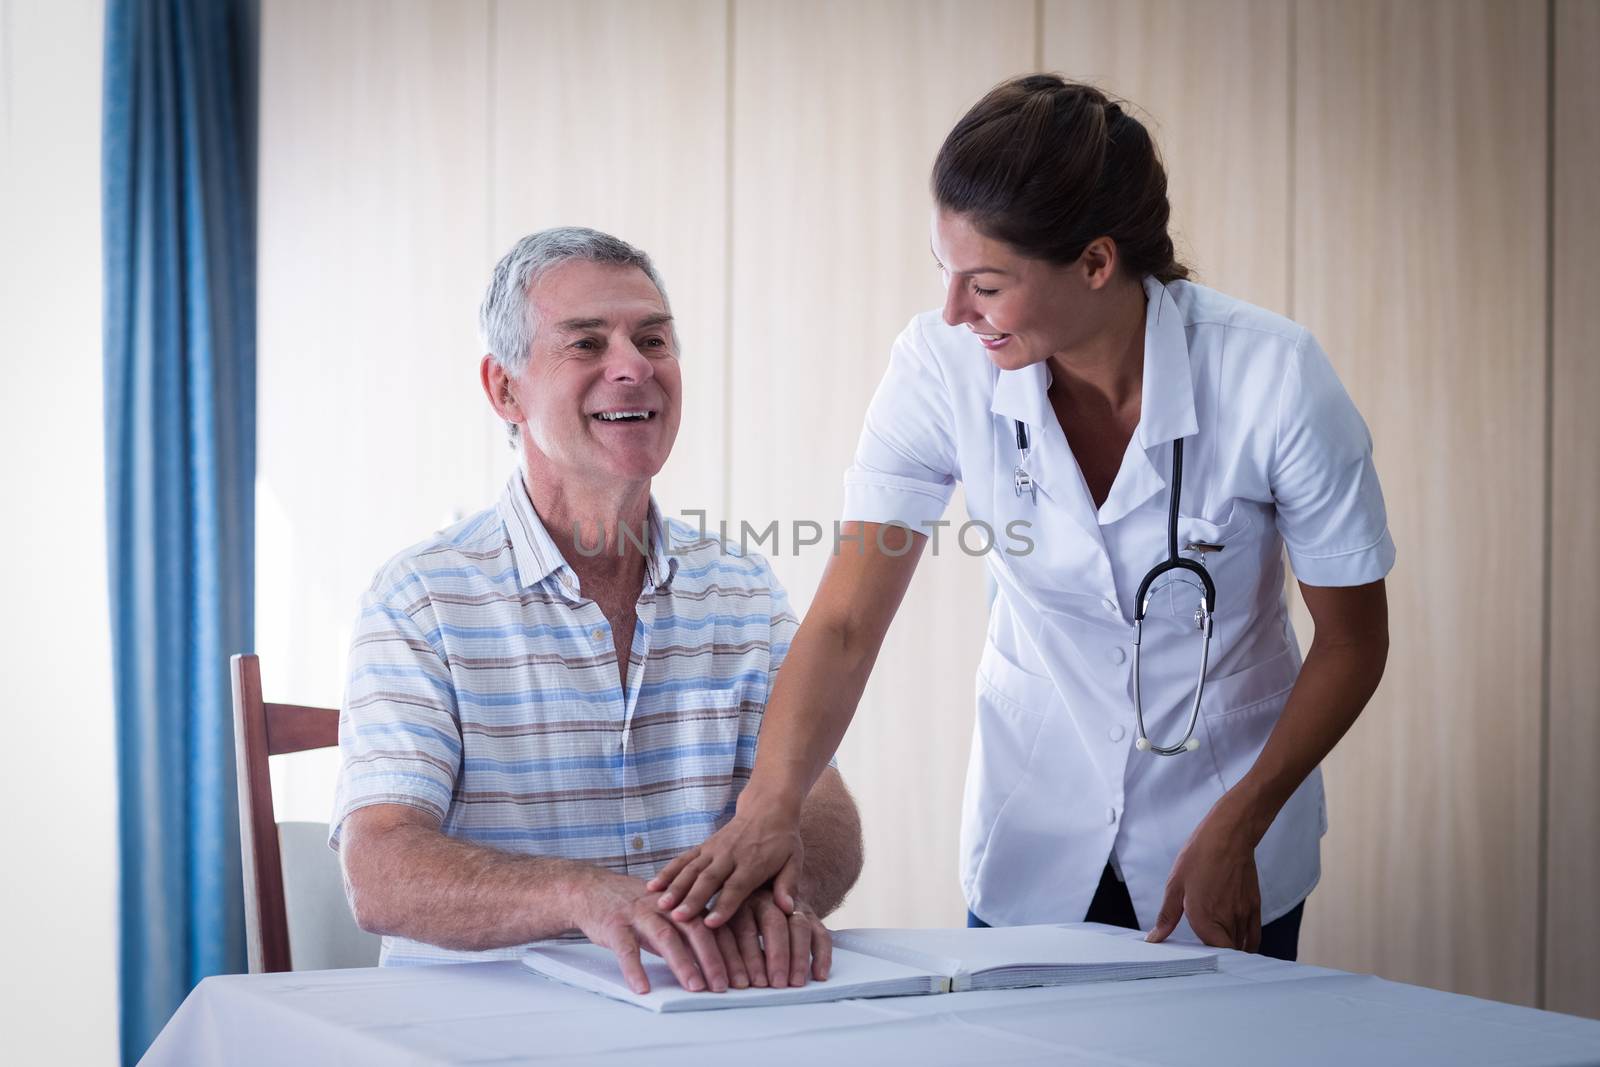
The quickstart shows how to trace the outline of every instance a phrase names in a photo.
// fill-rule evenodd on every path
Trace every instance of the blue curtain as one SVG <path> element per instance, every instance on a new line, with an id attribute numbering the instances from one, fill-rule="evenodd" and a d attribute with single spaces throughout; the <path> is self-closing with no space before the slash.
<path id="1" fill-rule="evenodd" d="M 118 757 L 121 1037 L 124 1062 L 135 1062 L 193 986 L 207 975 L 245 970 L 241 873 L 227 656 L 252 647 L 255 438 L 255 123 L 257 12 L 253 0 L 108 0 L 103 122 L 106 482 Z"/>

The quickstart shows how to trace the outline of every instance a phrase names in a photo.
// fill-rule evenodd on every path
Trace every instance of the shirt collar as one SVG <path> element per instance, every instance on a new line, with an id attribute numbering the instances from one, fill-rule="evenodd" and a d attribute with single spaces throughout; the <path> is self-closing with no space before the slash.
<path id="1" fill-rule="evenodd" d="M 1144 448 L 1195 434 L 1197 428 L 1186 331 L 1181 312 L 1166 287 L 1149 275 L 1143 281 L 1147 299 L 1141 414 L 1137 433 Z M 1046 360 L 1019 369 L 998 371 L 990 410 L 1009 419 L 1017 419 L 1037 430 L 1055 416 L 1049 411 L 1048 390 L 1051 378 Z"/>
<path id="2" fill-rule="evenodd" d="M 520 468 L 510 476 L 497 508 L 508 534 L 520 588 L 531 588 L 554 575 L 564 591 L 573 596 L 579 595 L 578 577 L 552 539 L 530 500 Z M 664 589 L 676 574 L 678 559 L 668 549 L 668 529 L 653 494 L 649 500 L 648 523 L 651 538 L 650 553 L 646 560 L 645 584 L 647 589 Z"/>
<path id="3" fill-rule="evenodd" d="M 651 551 L 646 560 L 646 589 L 664 590 L 670 584 L 676 574 L 679 558 L 670 551 L 670 528 L 662 516 L 657 502 L 652 494 L 649 502 L 648 519 L 651 535 Z"/>

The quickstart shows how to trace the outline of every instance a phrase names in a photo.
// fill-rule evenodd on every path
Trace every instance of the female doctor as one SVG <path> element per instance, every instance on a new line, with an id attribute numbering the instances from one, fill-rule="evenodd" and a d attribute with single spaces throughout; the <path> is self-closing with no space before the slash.
<path id="1" fill-rule="evenodd" d="M 833 557 L 770 695 L 754 772 L 728 824 L 659 874 L 660 906 L 687 920 L 717 895 L 706 925 L 720 926 L 752 890 L 772 879 L 780 908 L 802 910 L 800 803 L 846 732 L 883 639 L 935 524 L 960 480 L 971 516 L 998 533 L 987 561 L 997 588 L 977 680 L 977 717 L 963 811 L 962 881 L 974 925 L 1098 921 L 1294 959 L 1304 900 L 1317 882 L 1325 809 L 1319 764 L 1354 721 L 1378 684 L 1388 651 L 1384 578 L 1395 557 L 1366 427 L 1313 337 L 1292 321 L 1188 281 L 1169 236 L 1166 178 L 1147 130 L 1094 88 L 1036 74 L 998 85 L 949 133 L 934 164 L 931 247 L 944 283 L 944 307 L 915 317 L 896 341 L 847 476 L 843 518 L 865 535 Z M 1282 560 L 1285 548 L 1316 628 L 1303 662 L 1289 619 Z M 1169 559 L 1189 560 L 1152 579 L 1139 625 L 1137 595 L 1148 572 Z M 1208 659 L 1191 742 L 1187 740 L 1204 644 Z M 1214 618 L 1205 620 L 1207 578 L 1214 588 Z"/>

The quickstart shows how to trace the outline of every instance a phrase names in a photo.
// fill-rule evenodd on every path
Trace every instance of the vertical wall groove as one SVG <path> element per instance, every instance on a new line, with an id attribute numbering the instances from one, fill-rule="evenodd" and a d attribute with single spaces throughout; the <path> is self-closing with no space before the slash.
<path id="1" fill-rule="evenodd" d="M 1552 648 L 1554 500 L 1555 248 L 1556 88 L 1555 0 L 1546 0 L 1546 198 L 1544 404 L 1543 439 L 1544 484 L 1542 544 L 1540 703 L 1539 713 L 1538 890 L 1536 905 L 1535 1004 L 1543 1009 L 1547 1002 L 1549 871 L 1551 702 L 1552 696 Z"/>
<path id="2" fill-rule="evenodd" d="M 1036 72 L 1044 70 L 1044 0 L 1035 0 L 1034 7 L 1033 38 L 1033 67 Z"/>
<path id="3" fill-rule="evenodd" d="M 733 307 L 735 195 L 735 155 L 736 21 L 735 0 L 726 0 L 725 6 L 724 111 L 724 288 L 722 364 L 722 414 L 724 430 L 733 425 Z M 721 451 L 721 490 L 720 513 L 723 518 L 730 516 L 732 505 L 732 442 L 725 439 Z M 704 501 L 695 506 L 704 508 Z"/>
<path id="4" fill-rule="evenodd" d="M 485 253 L 483 272 L 486 279 L 497 260 L 496 236 L 498 229 L 496 214 L 496 124 L 497 120 L 496 101 L 497 60 L 496 51 L 496 31 L 499 0 L 488 0 L 485 24 L 485 164 L 484 177 L 485 217 Z M 482 488 L 492 498 L 503 480 L 497 477 L 503 445 L 502 427 L 496 423 L 486 440 L 487 455 L 483 470 L 487 473 L 488 484 Z"/>
<path id="5" fill-rule="evenodd" d="M 486 229 L 485 233 L 486 265 L 495 263 L 496 203 L 495 187 L 496 143 L 496 63 L 495 34 L 499 0 L 488 0 L 487 15 L 485 25 L 485 66 L 486 76 L 484 85 L 486 97 L 485 119 L 486 131 L 484 184 L 485 182 Z"/>
<path id="6" fill-rule="evenodd" d="M 1296 122 L 1298 72 L 1298 0 L 1292 0 L 1288 7 L 1286 56 L 1287 78 L 1286 104 L 1287 108 L 1286 129 L 1287 150 L 1286 171 L 1285 283 L 1286 305 L 1282 313 L 1298 322 L 1295 282 L 1296 172 L 1296 155 L 1297 149 Z"/>

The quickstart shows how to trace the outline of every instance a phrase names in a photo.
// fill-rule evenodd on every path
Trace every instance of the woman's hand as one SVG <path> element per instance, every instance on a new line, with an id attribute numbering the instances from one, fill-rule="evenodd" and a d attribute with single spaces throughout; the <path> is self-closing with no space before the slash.
<path id="1" fill-rule="evenodd" d="M 1199 825 L 1175 861 L 1156 922 L 1146 940 L 1154 943 L 1166 940 L 1186 913 L 1197 937 L 1208 946 L 1234 948 L 1253 953 L 1259 949 L 1261 936 L 1260 890 L 1254 852 L 1256 840 L 1244 821 L 1220 803 Z"/>
<path id="2" fill-rule="evenodd" d="M 713 896 L 717 897 L 714 908 L 704 921 L 706 926 L 714 929 L 726 923 L 753 892 L 771 880 L 773 897 L 785 914 L 793 914 L 804 855 L 798 805 L 763 801 L 748 790 L 741 795 L 735 817 L 700 845 L 679 855 L 646 884 L 651 891 L 664 890 L 656 905 L 663 911 L 670 909 L 674 920 L 682 923 L 698 916 Z"/>
<path id="3" fill-rule="evenodd" d="M 1299 586 L 1315 625 L 1315 636 L 1285 707 L 1250 771 L 1226 792 L 1195 831 L 1174 864 L 1150 941 L 1164 941 L 1186 912 L 1197 936 L 1208 945 L 1258 951 L 1260 942 L 1260 893 L 1253 851 L 1286 802 L 1349 729 L 1376 688 L 1386 663 L 1388 639 L 1386 584 L 1382 580 L 1358 587 Z"/>

